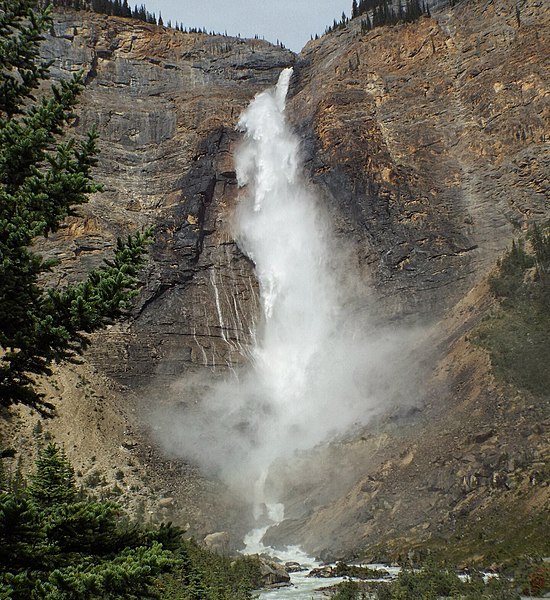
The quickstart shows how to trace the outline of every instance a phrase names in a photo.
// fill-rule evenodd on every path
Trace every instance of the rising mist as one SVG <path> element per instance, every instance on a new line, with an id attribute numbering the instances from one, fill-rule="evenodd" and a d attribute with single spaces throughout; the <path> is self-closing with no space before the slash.
<path id="1" fill-rule="evenodd" d="M 238 182 L 242 189 L 240 203 L 235 215 L 234 236 L 241 250 L 253 261 L 259 285 L 262 313 L 255 328 L 255 343 L 249 351 L 249 367 L 222 382 L 208 386 L 200 402 L 187 404 L 181 418 L 164 415 L 161 431 L 164 444 L 173 452 L 200 465 L 207 473 L 217 475 L 236 490 L 240 490 L 258 506 L 279 500 L 268 496 L 264 486 L 269 467 L 276 461 L 290 460 L 295 453 L 339 437 L 365 424 L 385 407 L 391 394 L 386 389 L 395 378 L 396 345 L 404 341 L 394 333 L 374 334 L 369 324 L 368 309 L 357 296 L 357 286 L 350 290 L 349 266 L 344 265 L 346 255 L 333 237 L 329 218 L 303 177 L 300 159 L 300 142 L 290 129 L 285 118 L 285 101 L 292 70 L 287 68 L 281 74 L 277 87 L 259 94 L 241 116 L 238 125 L 244 136 L 235 158 Z"/>

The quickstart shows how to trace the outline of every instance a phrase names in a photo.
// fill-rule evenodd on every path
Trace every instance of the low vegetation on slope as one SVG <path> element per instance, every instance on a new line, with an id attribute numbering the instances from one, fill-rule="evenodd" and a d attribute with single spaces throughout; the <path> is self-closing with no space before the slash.
<path id="1" fill-rule="evenodd" d="M 101 501 L 85 494 L 76 486 L 72 467 L 60 448 L 51 443 L 41 451 L 29 486 L 15 479 L 0 483 L 0 598 L 14 600 L 42 599 L 81 600 L 100 598 L 126 599 L 141 598 L 164 598 L 174 600 L 247 600 L 252 598 L 252 589 L 260 585 L 260 566 L 256 559 L 243 557 L 231 560 L 200 547 L 191 540 L 182 539 L 183 531 L 168 524 L 153 529 L 128 519 L 116 503 Z"/>
<path id="2" fill-rule="evenodd" d="M 550 397 L 550 271 L 550 227 L 534 225 L 524 238 L 515 241 L 499 262 L 490 279 L 490 289 L 496 300 L 495 306 L 470 336 L 471 340 L 486 350 L 490 357 L 493 372 L 502 390 L 502 397 L 516 420 L 513 427 L 518 428 L 522 418 L 522 411 L 527 410 L 531 423 L 532 438 L 526 439 L 522 452 L 519 445 L 503 448 L 502 460 L 511 460 L 515 465 L 514 471 L 505 469 L 502 482 L 496 481 L 482 493 L 476 487 L 455 515 L 454 536 L 439 538 L 435 536 L 424 549 L 440 559 L 456 564 L 494 565 L 510 573 L 532 573 L 541 568 L 540 560 L 550 554 L 550 524 L 547 511 L 548 487 L 550 483 L 550 464 L 548 460 L 548 447 L 543 440 L 545 419 L 548 415 L 546 406 Z M 524 427 L 521 431 L 525 439 L 526 431 Z"/>
<path id="3" fill-rule="evenodd" d="M 490 280 L 492 291 L 498 301 L 498 306 L 477 331 L 474 339 L 489 352 L 495 374 L 505 382 L 540 396 L 548 396 L 550 389 L 550 298 L 550 229 L 534 226 L 525 240 L 518 240 L 500 261 L 498 271 Z"/>
<path id="4" fill-rule="evenodd" d="M 333 600 L 359 600 L 369 598 L 380 600 L 435 600 L 445 598 L 460 600 L 519 600 L 521 594 L 534 595 L 544 593 L 547 589 L 550 571 L 549 567 L 542 567 L 523 578 L 512 580 L 501 577 L 491 577 L 486 580 L 480 572 L 474 572 L 465 577 L 460 578 L 454 570 L 427 563 L 423 568 L 415 571 L 404 569 L 395 580 L 390 582 L 362 583 L 355 581 L 345 581 L 337 587 Z"/>

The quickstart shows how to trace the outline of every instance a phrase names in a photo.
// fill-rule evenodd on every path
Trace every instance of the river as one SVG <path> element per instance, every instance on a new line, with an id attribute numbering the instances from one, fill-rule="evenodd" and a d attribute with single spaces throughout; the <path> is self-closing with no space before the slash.
<path id="1" fill-rule="evenodd" d="M 310 600 L 320 598 L 324 598 L 328 595 L 326 588 L 331 588 L 347 578 L 341 577 L 322 578 L 320 577 L 308 577 L 309 567 L 306 571 L 291 573 L 291 585 L 279 588 L 264 590 L 259 595 L 260 600 Z M 374 569 L 381 569 L 385 570 L 394 578 L 399 571 L 399 568 L 376 564 L 376 565 L 369 564 L 368 567 Z M 319 565 L 312 565 L 312 567 Z"/>
<path id="2" fill-rule="evenodd" d="M 331 595 L 328 589 L 347 579 L 343 577 L 326 578 L 316 577 L 308 577 L 309 570 L 320 565 L 311 559 L 304 561 L 304 554 L 300 552 L 301 564 L 308 569 L 303 571 L 290 574 L 291 580 L 291 584 L 287 586 L 263 590 L 259 593 L 259 600 L 316 600 L 330 597 Z M 401 568 L 378 564 L 363 565 L 373 569 L 387 571 L 390 576 L 394 579 L 398 574 Z M 521 600 L 548 600 L 548 595 L 544 598 L 540 597 L 531 597 L 521 596 Z M 299 557 L 295 556 L 285 556 L 285 560 L 294 560 Z M 486 574 L 485 577 L 490 577 L 494 575 Z M 461 574 L 461 578 L 466 576 Z"/>

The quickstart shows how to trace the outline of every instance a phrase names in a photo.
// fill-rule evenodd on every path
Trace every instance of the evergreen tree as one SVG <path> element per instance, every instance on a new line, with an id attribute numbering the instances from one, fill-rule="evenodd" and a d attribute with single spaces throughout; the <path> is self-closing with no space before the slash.
<path id="1" fill-rule="evenodd" d="M 550 266 L 550 232 L 545 232 L 536 222 L 531 228 L 529 236 L 535 255 L 536 262 L 539 273 L 542 274 L 547 272 Z"/>
<path id="2" fill-rule="evenodd" d="M 74 501 L 77 495 L 77 490 L 74 477 L 74 472 L 64 452 L 57 447 L 54 443 L 50 443 L 40 454 L 36 464 L 36 472 L 31 478 L 31 484 L 28 490 L 29 497 L 39 506 L 47 507 L 61 503 Z"/>
<path id="3" fill-rule="evenodd" d="M 116 504 L 87 499 L 77 501 L 72 468 L 61 449 L 51 444 L 39 454 L 36 472 L 31 478 L 33 483 L 27 490 L 17 494 L 0 493 L 0 597 L 21 600 L 36 598 L 63 600 L 90 600 L 102 598 L 132 599 L 154 597 L 153 587 L 161 574 L 172 570 L 181 563 L 172 552 L 181 544 L 181 530 L 167 526 L 155 531 L 148 531 L 122 518 L 122 511 Z"/>
<path id="4" fill-rule="evenodd" d="M 121 600 L 136 600 L 140 598 L 181 598 L 187 600 L 251 600 L 261 581 L 261 563 L 254 557 L 222 557 L 200 546 L 192 540 L 182 540 L 182 531 L 168 524 L 155 529 L 147 529 L 127 519 L 117 504 L 79 496 L 74 482 L 72 466 L 61 449 L 53 443 L 40 452 L 30 486 L 17 492 L 0 493 L 0 597 L 12 600 L 46 599 L 51 600 L 98 600 L 102 598 Z"/>
<path id="5" fill-rule="evenodd" d="M 0 111 L 9 119 L 14 115 L 23 112 L 22 99 L 29 97 L 46 75 L 49 64 L 37 59 L 39 44 L 42 38 L 42 33 L 49 24 L 48 16 L 45 11 L 32 11 L 30 3 L 20 1 L 2 2 L 2 9 L 0 13 L 0 62 L 2 69 L 0 76 Z"/>
<path id="6" fill-rule="evenodd" d="M 47 289 L 38 279 L 54 265 L 30 249 L 33 239 L 56 231 L 65 217 L 74 213 L 74 207 L 87 201 L 89 194 L 100 190 L 92 180 L 91 171 L 95 163 L 97 134 L 93 131 L 79 144 L 73 139 L 62 139 L 64 130 L 74 117 L 73 110 L 82 87 L 81 74 L 51 87 L 51 93 L 36 101 L 32 93 L 47 76 L 48 64 L 39 58 L 39 46 L 43 33 L 51 22 L 50 8 L 40 9 L 34 0 L 5 0 L 0 11 L 0 105 L 0 405 L 24 404 L 50 414 L 54 407 L 44 401 L 35 389 L 33 375 L 50 373 L 50 363 L 71 358 L 83 350 L 88 342 L 82 333 L 95 331 L 121 314 L 128 306 L 137 284 L 137 274 L 143 262 L 143 254 L 151 233 L 139 234 L 118 245 L 114 260 L 90 274 L 85 281 L 62 290 Z"/>

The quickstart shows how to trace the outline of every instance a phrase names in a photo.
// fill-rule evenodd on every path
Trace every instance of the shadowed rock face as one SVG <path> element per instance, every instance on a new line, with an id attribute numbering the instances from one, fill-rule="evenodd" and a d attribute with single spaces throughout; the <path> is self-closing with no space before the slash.
<path id="1" fill-rule="evenodd" d="M 180 376 L 194 371 L 216 377 L 245 362 L 258 307 L 257 287 L 250 262 L 237 250 L 230 223 L 238 194 L 232 156 L 239 137 L 234 128 L 240 112 L 257 92 L 275 83 L 281 68 L 296 63 L 287 112 L 302 140 L 307 175 L 330 212 L 336 232 L 352 249 L 350 261 L 379 298 L 379 318 L 419 320 L 432 323 L 454 310 L 452 323 L 440 326 L 437 341 L 441 356 L 422 416 L 400 426 L 390 419 L 380 430 L 328 452 L 334 471 L 346 472 L 345 482 L 325 485 L 297 474 L 295 496 L 287 498 L 291 520 L 271 535 L 273 541 L 304 542 L 311 552 L 349 554 L 356 548 L 403 534 L 412 540 L 431 534 L 429 522 L 437 522 L 440 533 L 472 499 L 483 505 L 497 468 L 483 458 L 501 447 L 521 455 L 528 452 L 512 422 L 524 418 L 525 440 L 531 423 L 519 403 L 507 413 L 491 381 L 488 365 L 461 340 L 465 330 L 488 307 L 486 301 L 469 301 L 452 309 L 488 270 L 499 253 L 528 222 L 547 218 L 549 157 L 544 145 L 549 114 L 543 62 L 548 53 L 548 9 L 540 0 L 526 0 L 517 19 L 514 2 L 470 2 L 409 25 L 377 29 L 361 36 L 359 21 L 309 44 L 299 56 L 260 41 L 182 33 L 123 19 L 67 11 L 57 14 L 54 31 L 45 44 L 45 55 L 54 59 L 53 76 L 57 79 L 83 67 L 87 77 L 76 132 L 97 125 L 100 135 L 99 177 L 106 189 L 80 210 L 83 218 L 68 220 L 67 227 L 40 246 L 46 254 L 62 259 L 55 281 L 63 285 L 99 263 L 119 235 L 153 223 L 157 231 L 143 290 L 131 319 L 96 335 L 87 359 L 99 372 L 139 393 L 154 388 L 160 400 L 168 399 L 168 389 Z M 236 529 L 220 510 L 203 528 Z M 488 481 L 465 500 L 473 475 Z M 497 428 L 499 434 L 475 443 L 475 435 Z M 176 505 L 197 500 L 176 497 Z"/>
<path id="2" fill-rule="evenodd" d="M 237 193 L 232 154 L 237 138 L 235 127 L 239 114 L 257 92 L 275 83 L 281 69 L 295 61 L 292 53 L 261 41 L 182 33 L 134 21 L 84 13 L 67 12 L 57 15 L 53 33 L 45 43 L 44 56 L 54 59 L 53 78 L 61 78 L 78 69 L 84 69 L 86 85 L 79 112 L 78 132 L 96 126 L 100 136 L 99 178 L 106 189 L 81 210 L 86 220 L 72 223 L 46 246 L 47 252 L 64 259 L 60 279 L 76 277 L 100 260 L 119 235 L 147 225 L 155 225 L 156 231 L 146 283 L 131 324 L 110 329 L 93 348 L 90 359 L 106 373 L 136 389 L 154 380 L 156 387 L 172 380 L 191 367 L 224 371 L 243 360 L 242 350 L 247 344 L 257 309 L 256 288 L 250 264 L 236 248 L 231 235 L 231 212 Z"/>

